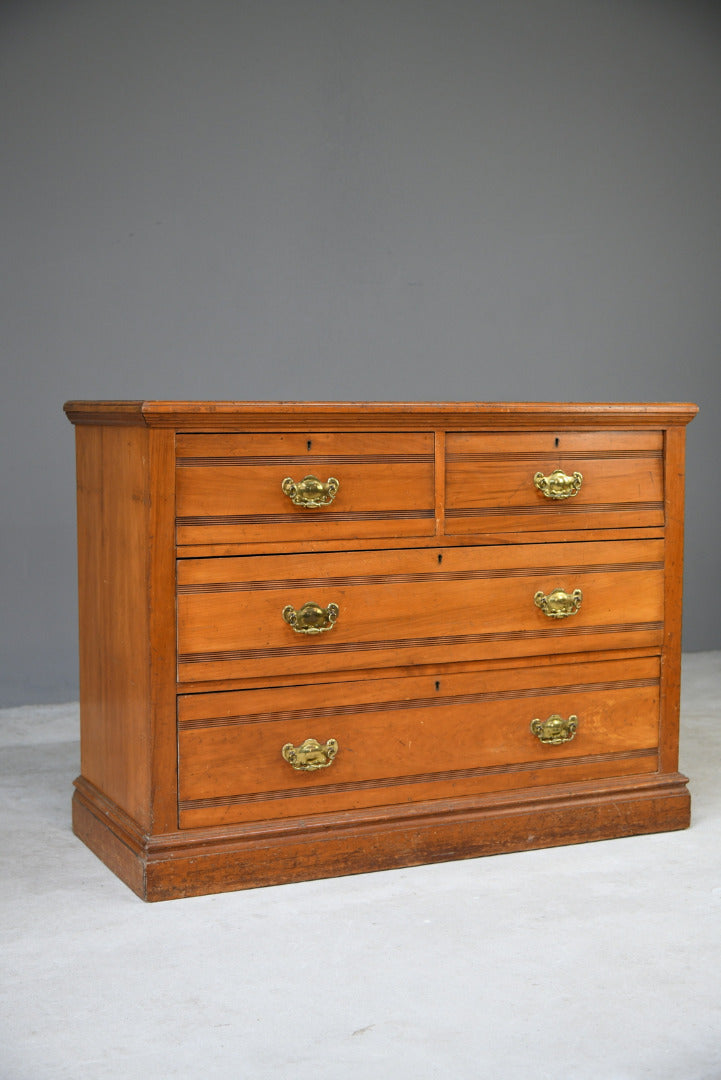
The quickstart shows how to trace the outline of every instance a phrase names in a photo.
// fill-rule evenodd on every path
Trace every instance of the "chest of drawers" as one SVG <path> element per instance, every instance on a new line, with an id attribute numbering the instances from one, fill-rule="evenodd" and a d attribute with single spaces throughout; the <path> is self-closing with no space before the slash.
<path id="1" fill-rule="evenodd" d="M 80 638 L 81 774 L 74 786 L 73 821 L 76 834 L 142 898 L 155 900 L 680 828 L 689 824 L 687 780 L 677 772 L 685 429 L 697 407 L 685 404 L 74 402 L 64 406 L 76 428 Z"/>

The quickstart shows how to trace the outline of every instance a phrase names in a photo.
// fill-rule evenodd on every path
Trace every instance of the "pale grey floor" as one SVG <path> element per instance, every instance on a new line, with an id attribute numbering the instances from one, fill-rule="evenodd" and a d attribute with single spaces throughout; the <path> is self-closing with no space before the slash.
<path id="1" fill-rule="evenodd" d="M 72 836 L 68 819 L 71 782 L 78 770 L 77 711 L 74 705 L 6 710 L 0 714 L 2 869 L 1 897 L 0 1078 L 4 1080 L 163 1080 L 167 1078 L 327 1080 L 641 1080 L 721 1080 L 721 652 L 684 657 L 682 767 L 692 779 L 693 825 L 688 831 L 158 904 L 144 905 Z"/>

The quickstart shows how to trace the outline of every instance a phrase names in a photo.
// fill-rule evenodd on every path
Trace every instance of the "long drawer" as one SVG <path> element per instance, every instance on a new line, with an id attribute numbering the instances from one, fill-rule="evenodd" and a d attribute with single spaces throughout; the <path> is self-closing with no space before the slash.
<path id="1" fill-rule="evenodd" d="M 651 656 L 621 661 L 590 662 L 565 666 L 561 657 L 555 666 L 368 681 L 181 696 L 178 705 L 180 826 L 197 827 L 497 791 L 657 770 L 658 755 L 659 658 Z M 298 769 L 303 747 L 311 738 L 319 745 L 311 755 L 318 768 Z"/>
<path id="2" fill-rule="evenodd" d="M 178 544 L 243 543 L 327 540 L 431 535 L 435 530 L 434 461 L 434 437 L 432 433 L 341 433 L 312 431 L 307 433 L 235 434 L 178 434 L 176 441 L 176 527 Z"/>
<path id="3" fill-rule="evenodd" d="M 663 541 L 634 541 L 447 548 L 179 560 L 177 576 L 178 675 L 180 682 L 298 674 L 501 657 L 661 645 L 663 612 Z"/>
<path id="4" fill-rule="evenodd" d="M 664 523 L 663 486 L 663 435 L 659 431 L 449 433 L 446 448 L 446 531 L 450 534 L 552 530 L 659 527 Z"/>

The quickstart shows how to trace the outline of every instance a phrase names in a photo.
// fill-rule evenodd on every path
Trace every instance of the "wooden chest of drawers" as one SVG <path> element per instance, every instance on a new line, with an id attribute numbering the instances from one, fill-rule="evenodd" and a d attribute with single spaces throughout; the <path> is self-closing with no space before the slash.
<path id="1" fill-rule="evenodd" d="M 690 811 L 686 779 L 677 772 L 685 426 L 697 410 L 689 404 L 481 404 L 70 402 L 64 408 L 76 427 L 80 622 L 81 767 L 73 802 L 74 831 L 141 897 L 154 900 L 685 827 Z"/>

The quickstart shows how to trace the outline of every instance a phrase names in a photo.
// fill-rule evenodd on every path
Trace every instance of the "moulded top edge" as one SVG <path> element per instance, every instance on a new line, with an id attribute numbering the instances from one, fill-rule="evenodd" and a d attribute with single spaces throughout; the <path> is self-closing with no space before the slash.
<path id="1" fill-rule="evenodd" d="M 637 403 L 609 402 L 392 402 L 357 401 L 335 402 L 284 401 L 67 401 L 63 408 L 73 424 L 134 425 L 190 430 L 229 430 L 242 425 L 244 429 L 271 430 L 332 424 L 343 429 L 442 427 L 446 429 L 523 428 L 547 424 L 577 427 L 607 426 L 611 423 L 638 426 L 662 426 L 666 424 L 688 424 L 698 412 L 698 406 L 691 403 L 661 402 Z"/>

